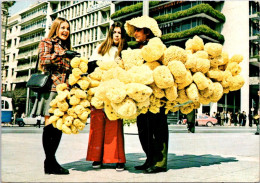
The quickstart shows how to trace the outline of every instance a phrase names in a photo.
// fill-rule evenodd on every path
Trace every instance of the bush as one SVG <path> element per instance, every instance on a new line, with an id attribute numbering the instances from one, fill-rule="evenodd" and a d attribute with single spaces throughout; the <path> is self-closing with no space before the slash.
<path id="1" fill-rule="evenodd" d="M 159 23 L 167 22 L 168 21 L 178 19 L 180 18 L 189 16 L 201 13 L 204 13 L 211 16 L 215 18 L 221 22 L 225 22 L 225 16 L 221 13 L 213 8 L 208 4 L 200 4 L 186 10 L 180 11 L 174 13 L 162 15 L 161 16 L 153 17 Z"/>
<path id="2" fill-rule="evenodd" d="M 202 35 L 202 34 L 213 38 L 217 40 L 222 44 L 224 43 L 224 36 L 216 31 L 212 30 L 212 29 L 205 25 L 201 25 L 194 27 L 194 28 L 179 32 L 175 33 L 171 33 L 163 35 L 162 34 L 161 40 L 165 42 L 166 41 L 178 39 L 183 38 L 192 37 L 196 35 Z"/>
<path id="3" fill-rule="evenodd" d="M 141 10 L 142 10 L 143 6 L 143 3 L 141 2 L 130 6 L 129 6 L 122 8 L 122 9 L 115 12 L 111 15 L 111 19 L 119 17 L 127 14 Z M 150 1 L 149 4 L 150 7 L 152 7 L 159 4 L 160 1 Z"/>

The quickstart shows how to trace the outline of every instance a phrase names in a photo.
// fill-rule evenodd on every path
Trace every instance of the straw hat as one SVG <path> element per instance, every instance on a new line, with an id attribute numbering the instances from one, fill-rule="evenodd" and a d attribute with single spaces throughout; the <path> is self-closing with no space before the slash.
<path id="1" fill-rule="evenodd" d="M 157 37 L 161 37 L 161 30 L 159 28 L 156 20 L 146 15 L 143 16 L 135 18 L 130 19 L 132 20 L 126 21 L 126 22 L 124 26 L 127 33 L 130 37 L 134 37 L 135 27 L 140 28 L 147 28 L 151 30 L 153 34 Z"/>

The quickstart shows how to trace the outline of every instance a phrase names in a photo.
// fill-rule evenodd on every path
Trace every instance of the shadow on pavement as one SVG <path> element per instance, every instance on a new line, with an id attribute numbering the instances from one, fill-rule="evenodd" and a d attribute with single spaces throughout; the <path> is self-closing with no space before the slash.
<path id="1" fill-rule="evenodd" d="M 192 154 L 184 155 L 178 155 L 171 153 L 169 154 L 168 155 L 168 170 L 171 169 L 179 169 L 197 167 L 207 166 L 224 163 L 233 162 L 237 162 L 238 160 L 234 157 L 222 157 L 218 155 L 204 154 L 206 155 L 190 155 Z M 69 163 L 68 163 L 61 165 L 65 168 L 73 170 L 85 172 L 88 171 L 99 171 L 103 169 L 114 169 L 115 167 L 115 163 L 113 164 L 104 164 L 102 168 L 102 169 L 93 170 L 92 166 L 92 162 L 88 161 L 85 161 L 85 159 L 79 159 L 81 160 Z M 125 170 L 135 173 L 143 173 L 143 171 L 139 171 L 134 169 L 134 166 L 143 164 L 145 161 L 145 154 L 141 153 L 129 153 L 125 155 L 127 160 Z M 141 158 L 142 160 L 139 159 Z"/>

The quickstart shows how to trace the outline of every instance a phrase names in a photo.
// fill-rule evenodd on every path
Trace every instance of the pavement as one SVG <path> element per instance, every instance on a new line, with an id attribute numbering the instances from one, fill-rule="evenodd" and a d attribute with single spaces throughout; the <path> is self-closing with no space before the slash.
<path id="1" fill-rule="evenodd" d="M 93 170 L 91 166 L 92 162 L 85 161 L 88 143 L 88 135 L 89 125 L 87 125 L 83 131 L 76 135 L 63 135 L 60 145 L 56 154 L 58 162 L 65 168 L 69 169 L 70 175 L 45 175 L 43 169 L 44 153 L 41 140 L 42 136 L 42 128 L 33 128 L 38 133 L 28 132 L 31 127 L 23 127 L 23 133 L 17 133 L 10 131 L 8 133 L 4 132 L 8 127 L 2 127 L 1 140 L 1 182 L 259 182 L 260 173 L 259 166 L 259 135 L 254 135 L 256 127 L 250 129 L 242 132 L 243 127 L 237 127 L 238 131 L 231 133 L 221 133 L 217 132 L 207 133 L 197 130 L 196 133 L 172 133 L 170 129 L 169 139 L 168 162 L 168 172 L 153 174 L 146 174 L 142 171 L 135 170 L 133 166 L 143 164 L 146 158 L 142 150 L 137 133 L 136 126 L 125 127 L 125 150 L 127 162 L 125 171 L 119 172 L 115 171 L 115 164 L 105 164 L 102 169 Z M 169 129 L 178 128 L 170 125 Z"/>

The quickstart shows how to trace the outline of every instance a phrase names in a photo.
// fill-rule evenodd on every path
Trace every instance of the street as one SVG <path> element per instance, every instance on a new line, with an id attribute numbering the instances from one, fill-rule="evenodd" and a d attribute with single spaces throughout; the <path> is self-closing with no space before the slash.
<path id="1" fill-rule="evenodd" d="M 2 182 L 229 182 L 259 182 L 259 136 L 255 135 L 256 127 L 222 127 L 218 126 L 212 127 L 196 127 L 196 133 L 187 133 L 186 125 L 170 125 L 169 130 L 168 171 L 156 174 L 145 174 L 141 171 L 134 170 L 134 166 L 141 164 L 145 161 L 145 155 L 142 150 L 137 133 L 135 125 L 125 128 L 125 150 L 127 162 L 125 171 L 121 172 L 116 172 L 114 168 L 115 164 L 105 164 L 103 168 L 99 170 L 93 170 L 90 162 L 85 161 L 87 151 L 89 124 L 77 135 L 63 135 L 60 145 L 56 154 L 57 159 L 61 165 L 70 170 L 70 174 L 65 176 L 55 175 L 45 175 L 43 171 L 44 152 L 41 141 L 43 126 L 40 129 L 32 126 L 20 127 L 2 127 L 1 154 L 1 168 Z"/>

